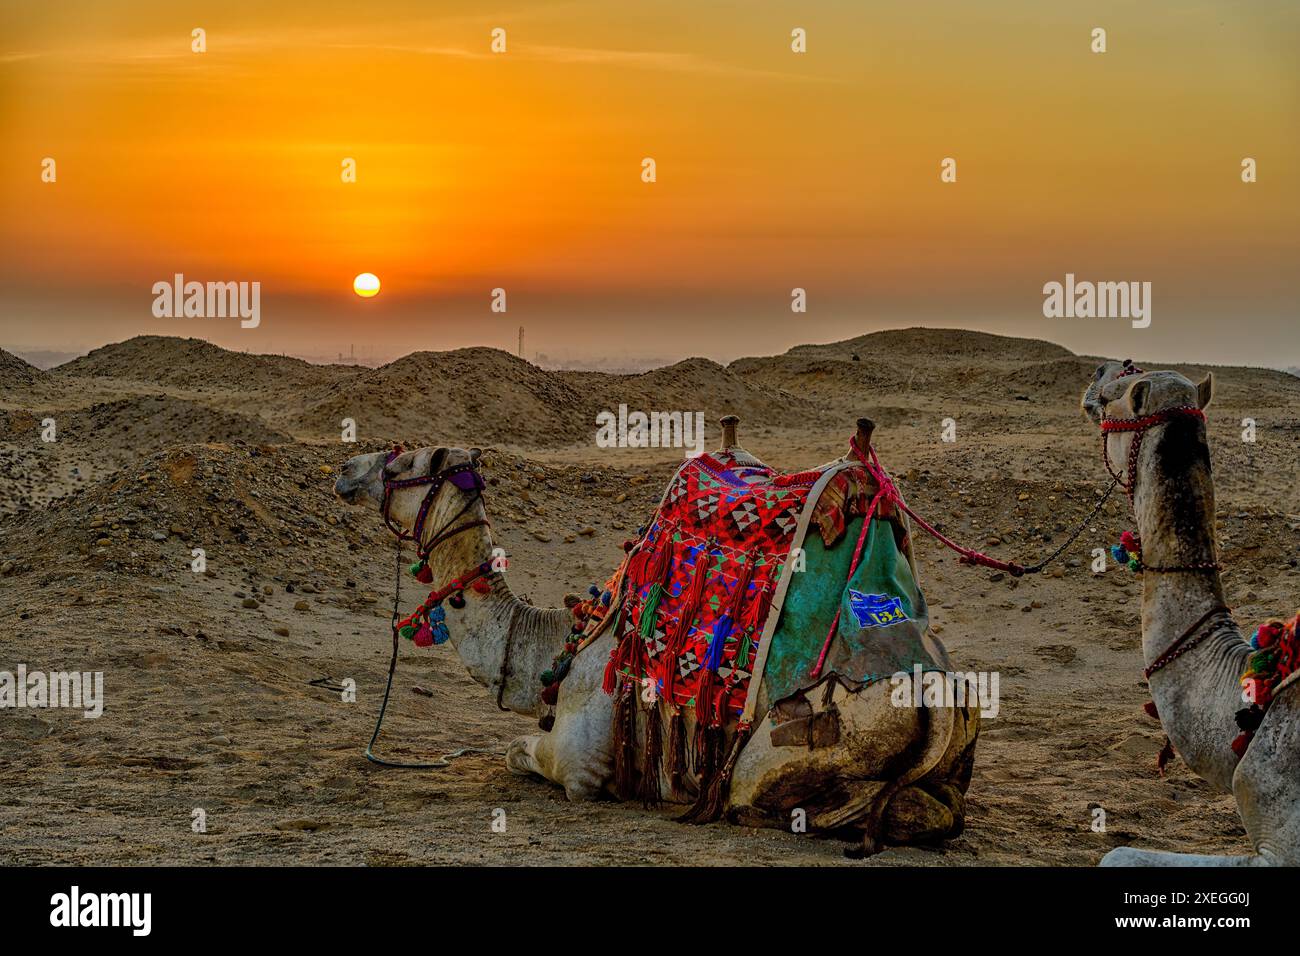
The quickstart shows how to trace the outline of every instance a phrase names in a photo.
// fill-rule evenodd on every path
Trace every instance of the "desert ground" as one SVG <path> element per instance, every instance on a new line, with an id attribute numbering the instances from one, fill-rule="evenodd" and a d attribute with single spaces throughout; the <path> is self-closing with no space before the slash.
<path id="1" fill-rule="evenodd" d="M 1177 760 L 1158 777 L 1159 723 L 1143 714 L 1138 581 L 1124 570 L 1090 571 L 1091 549 L 1110 545 L 1131 522 L 1118 492 L 1050 575 L 1018 579 L 965 566 L 920 533 L 915 548 L 935 627 L 958 668 L 1001 672 L 1001 714 L 983 724 L 963 835 L 940 846 L 890 849 L 863 862 L 844 859 L 842 843 L 803 834 L 673 822 L 674 812 L 608 802 L 572 804 L 551 783 L 510 775 L 498 755 L 469 755 L 440 770 L 383 770 L 362 758 L 387 675 L 395 553 L 377 514 L 346 506 L 333 496 L 333 471 L 350 456 L 392 443 L 482 446 L 494 533 L 511 554 L 511 587 L 542 606 L 605 579 L 622 555 L 621 545 L 649 515 L 681 451 L 596 448 L 594 418 L 599 409 L 703 410 L 709 425 L 707 449 L 718 445 L 718 417 L 739 414 L 741 444 L 776 468 L 795 471 L 842 455 L 857 416 L 875 418 L 878 452 L 915 508 L 950 534 L 1000 556 L 1029 562 L 1054 549 L 1107 485 L 1096 432 L 1077 407 L 1097 362 L 1046 342 L 947 330 L 892 330 L 722 365 L 696 358 L 639 375 L 546 371 L 497 349 L 419 352 L 377 369 L 229 352 L 190 338 L 140 338 L 108 346 L 46 372 L 0 352 L 0 669 L 103 671 L 107 704 L 99 720 L 66 710 L 0 711 L 0 864 L 372 864 L 1091 865 L 1115 845 L 1225 853 L 1249 849 L 1231 798 L 1214 792 Z M 1295 610 L 1300 594 L 1300 500 L 1294 447 L 1300 424 L 1300 377 L 1261 369 L 1218 367 L 1209 425 L 1227 593 L 1243 627 Z M 380 754 L 415 760 L 467 746 L 499 750 L 536 721 L 501 711 L 466 675 L 450 644 L 424 650 L 404 646 Z M 356 681 L 356 703 L 312 681 Z M 357 444 L 341 442 L 342 418 L 357 422 Z M 1256 442 L 1242 441 L 1242 419 L 1257 420 Z M 193 548 L 206 552 L 206 573 L 191 571 Z M 1106 810 L 1106 832 L 1094 832 L 1092 807 Z M 423 595 L 406 575 L 403 607 Z M 56 442 L 41 441 L 45 418 L 56 420 Z M 946 418 L 956 421 L 956 442 L 940 440 Z M 193 810 L 206 812 L 206 833 L 192 831 Z M 1144 368 L 1168 367 L 1155 356 L 1133 355 Z M 493 831 L 495 809 L 506 811 L 506 832 Z M 1198 379 L 1206 368 L 1173 366 Z"/>

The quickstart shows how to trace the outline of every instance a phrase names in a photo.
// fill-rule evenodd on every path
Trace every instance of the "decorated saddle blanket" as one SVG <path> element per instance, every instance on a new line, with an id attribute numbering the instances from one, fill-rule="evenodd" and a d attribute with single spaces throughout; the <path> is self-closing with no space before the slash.
<path id="1" fill-rule="evenodd" d="M 829 669 L 857 685 L 922 661 L 934 667 L 936 655 L 926 636 L 928 611 L 916 585 L 906 525 L 885 498 L 876 499 L 876 481 L 865 468 L 838 464 L 784 476 L 753 459 L 718 453 L 686 460 L 670 482 L 661 504 L 623 569 L 621 609 L 604 685 L 611 694 L 621 681 L 641 686 L 643 699 L 665 699 L 675 708 L 693 708 L 699 726 L 720 726 L 744 711 L 757 660 L 767 657 L 765 697 L 774 702 L 815 682 L 811 673 L 832 627 L 848 642 L 833 640 Z M 791 566 L 783 613 L 769 654 L 762 653 L 765 628 L 786 565 Z M 848 573 L 866 512 L 876 503 L 859 566 L 851 581 Z"/>

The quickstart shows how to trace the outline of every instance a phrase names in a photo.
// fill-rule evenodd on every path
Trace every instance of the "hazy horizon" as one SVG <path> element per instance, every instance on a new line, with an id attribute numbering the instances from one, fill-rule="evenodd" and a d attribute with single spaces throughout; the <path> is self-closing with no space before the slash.
<path id="1" fill-rule="evenodd" d="M 1284 363 L 1229 362 L 1218 359 L 1207 360 L 1159 354 L 1080 350 L 1042 336 L 1010 335 L 985 328 L 963 328 L 898 324 L 862 330 L 854 334 L 828 339 L 793 342 L 787 347 L 772 351 L 745 351 L 726 356 L 695 353 L 667 356 L 624 356 L 536 353 L 526 349 L 525 360 L 540 367 L 557 370 L 620 372 L 638 372 L 670 365 L 691 358 L 704 358 L 724 365 L 741 358 L 780 355 L 797 346 L 833 344 L 877 332 L 910 330 L 920 328 L 941 331 L 983 333 L 1031 341 L 1040 341 L 1066 348 L 1075 355 L 1133 358 L 1137 362 L 1156 360 L 1171 364 L 1236 366 L 1296 372 L 1300 366 Z M 378 367 L 417 351 L 443 351 L 474 347 L 497 348 L 515 355 L 518 350 L 487 342 L 472 342 L 444 348 L 420 347 L 390 354 L 338 351 L 332 353 L 228 347 L 202 336 L 159 333 L 139 333 L 180 339 L 195 338 L 229 350 L 249 354 L 288 356 L 317 364 L 338 364 Z M 78 349 L 61 349 L 46 347 L 21 347 L 0 341 L 0 348 L 25 360 L 39 368 L 48 370 L 102 347 L 127 341 L 138 336 L 129 336 Z"/>

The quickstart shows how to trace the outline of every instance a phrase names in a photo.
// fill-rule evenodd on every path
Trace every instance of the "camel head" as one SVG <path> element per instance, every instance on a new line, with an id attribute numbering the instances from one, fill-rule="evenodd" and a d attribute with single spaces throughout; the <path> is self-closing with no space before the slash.
<path id="1" fill-rule="evenodd" d="M 385 482 L 430 476 L 453 466 L 477 462 L 482 453 L 479 448 L 425 447 L 403 452 L 388 462 L 389 452 L 383 451 L 354 456 L 343 466 L 335 483 L 335 493 L 348 504 L 382 508 Z M 467 507 L 466 492 L 449 480 L 437 492 L 425 523 L 426 533 L 432 533 Z M 408 532 L 414 527 L 421 504 L 428 490 L 427 484 L 393 490 L 388 513 L 395 525 Z M 482 502 L 474 502 L 464 513 L 464 517 L 481 517 Z"/>
<path id="2" fill-rule="evenodd" d="M 1193 558 L 1186 557 L 1179 540 L 1211 540 L 1213 531 L 1213 493 L 1204 423 L 1170 411 L 1181 408 L 1205 409 L 1211 399 L 1213 380 L 1209 373 L 1198 385 L 1179 373 L 1168 370 L 1143 372 L 1126 363 L 1107 362 L 1100 367 L 1082 399 L 1083 410 L 1098 426 L 1105 420 L 1147 420 L 1131 422 L 1135 428 L 1103 432 L 1104 447 L 1111 472 L 1128 478 L 1145 550 L 1154 543 L 1161 554 L 1180 555 L 1179 559 L 1157 563 L 1177 564 L 1204 559 L 1199 550 Z M 1136 447 L 1148 431 L 1159 425 L 1159 437 Z M 1132 458 L 1135 448 L 1141 447 L 1140 459 Z"/>
<path id="3" fill-rule="evenodd" d="M 1200 383 L 1195 384 L 1179 373 L 1166 370 L 1147 372 L 1135 371 L 1130 361 L 1108 361 L 1099 366 L 1092 381 L 1084 392 L 1081 403 L 1082 410 L 1094 423 L 1099 424 L 1102 418 L 1134 418 L 1146 416 L 1177 406 L 1193 406 L 1204 410 L 1212 399 L 1213 377 L 1209 372 Z"/>

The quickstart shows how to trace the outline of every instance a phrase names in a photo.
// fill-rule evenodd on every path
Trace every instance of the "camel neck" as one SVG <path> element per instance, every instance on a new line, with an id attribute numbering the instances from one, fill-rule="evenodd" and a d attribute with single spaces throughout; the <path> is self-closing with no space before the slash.
<path id="1" fill-rule="evenodd" d="M 1248 650 L 1231 618 L 1217 617 L 1202 625 L 1188 650 L 1150 675 L 1150 690 L 1165 729 L 1182 758 L 1196 773 L 1224 789 L 1229 789 L 1236 761 L 1230 745 L 1235 733 L 1234 713 L 1241 707 L 1239 680 Z M 1145 565 L 1180 568 L 1216 560 L 1214 490 L 1202 423 L 1177 423 L 1154 429 L 1142 448 L 1134 507 Z M 1218 570 L 1144 572 L 1142 614 L 1144 660 L 1149 668 L 1191 625 L 1211 608 L 1224 604 L 1224 591 Z"/>
<path id="2" fill-rule="evenodd" d="M 526 715 L 536 715 L 540 690 L 539 675 L 559 653 L 569 633 L 571 616 L 567 610 L 538 608 L 516 597 L 508 582 L 505 569 L 487 576 L 488 587 L 485 594 L 471 589 L 464 591 L 465 607 L 458 609 L 443 601 L 451 642 L 474 681 L 486 687 L 502 708 Z M 504 553 L 496 550 L 488 526 L 471 528 L 438 545 L 428 559 L 436 588 L 486 562 L 500 562 Z"/>

